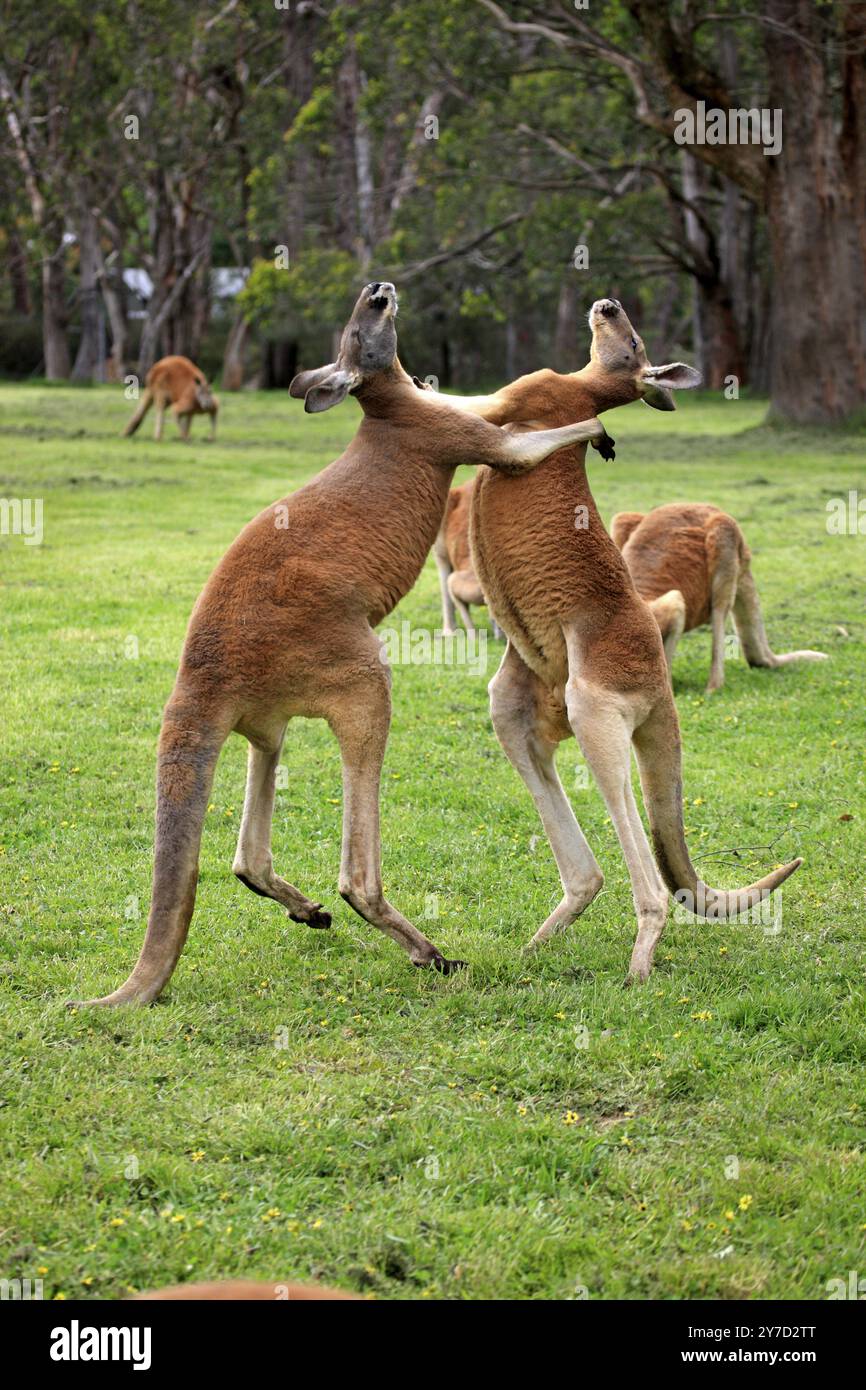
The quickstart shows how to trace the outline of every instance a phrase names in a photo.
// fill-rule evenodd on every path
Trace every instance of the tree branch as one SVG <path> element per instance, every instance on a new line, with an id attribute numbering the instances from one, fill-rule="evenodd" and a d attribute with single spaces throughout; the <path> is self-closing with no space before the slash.
<path id="1" fill-rule="evenodd" d="M 514 213 L 466 243 L 451 250 L 441 252 L 423 261 L 402 269 L 394 276 L 402 282 L 406 282 L 437 266 L 466 255 L 487 240 L 499 232 L 522 221 L 527 217 L 527 213 Z"/>

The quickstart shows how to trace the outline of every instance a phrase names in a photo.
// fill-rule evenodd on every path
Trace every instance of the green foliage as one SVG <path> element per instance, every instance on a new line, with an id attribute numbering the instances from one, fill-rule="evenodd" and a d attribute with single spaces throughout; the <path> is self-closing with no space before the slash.
<path id="1" fill-rule="evenodd" d="M 294 265 L 283 269 L 265 260 L 256 261 L 239 300 L 246 316 L 267 334 L 285 337 L 296 336 L 304 326 L 327 332 L 344 319 L 357 290 L 357 265 L 352 257 L 340 251 L 310 250 L 304 252 Z"/>

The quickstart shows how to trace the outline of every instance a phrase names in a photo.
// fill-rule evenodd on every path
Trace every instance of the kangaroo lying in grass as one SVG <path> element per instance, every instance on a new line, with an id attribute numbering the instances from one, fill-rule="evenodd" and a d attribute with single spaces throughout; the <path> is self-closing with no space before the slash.
<path id="1" fill-rule="evenodd" d="M 471 561 L 469 534 L 469 522 L 474 479 L 450 490 L 445 512 L 434 546 L 434 554 L 439 575 L 443 614 L 443 631 L 447 636 L 455 633 L 455 606 L 468 633 L 473 635 L 475 631 L 469 605 L 482 606 L 486 601 Z M 492 614 L 491 619 L 494 635 L 500 639 L 503 635 Z"/>
<path id="2" fill-rule="evenodd" d="M 435 539 L 455 469 L 468 459 L 516 473 L 532 468 L 562 445 L 607 438 L 597 419 L 533 434 L 512 434 L 465 415 L 447 399 L 418 389 L 397 358 L 395 287 L 377 282 L 364 289 L 344 330 L 336 363 L 298 375 L 289 389 L 311 412 L 327 410 L 353 393 L 365 414 L 346 452 L 304 487 L 261 513 L 240 534 L 213 573 L 193 609 L 175 686 L 165 711 L 158 753 L 155 865 L 151 907 L 142 952 L 130 977 L 117 991 L 91 1004 L 147 1003 L 158 997 L 182 952 L 194 906 L 201 833 L 218 754 L 231 731 L 240 732 L 250 741 L 247 788 L 233 872 L 253 892 L 277 900 L 293 920 L 315 927 L 329 927 L 331 915 L 275 872 L 270 848 L 276 772 L 288 720 L 296 716 L 326 719 L 339 742 L 343 765 L 344 811 L 339 892 L 362 917 L 401 944 L 414 964 L 447 973 L 464 962 L 449 960 L 383 897 L 378 791 L 391 714 L 390 673 L 374 629 L 413 586 Z"/>
<path id="3" fill-rule="evenodd" d="M 191 360 L 183 356 L 168 356 L 158 361 L 148 373 L 138 407 L 122 432 L 124 437 L 132 435 L 138 428 L 152 404 L 156 406 L 154 439 L 161 442 L 166 408 L 170 406 L 179 426 L 183 441 L 189 440 L 191 417 L 197 414 L 209 414 L 211 427 L 209 439 L 214 440 L 216 433 L 216 419 L 219 407 L 218 400 L 213 394 L 204 374 Z"/>
<path id="4" fill-rule="evenodd" d="M 704 885 L 691 862 L 683 828 L 680 732 L 659 630 L 647 604 L 638 596 L 623 559 L 603 525 L 589 487 L 582 449 L 562 450 L 533 472 L 510 479 L 480 467 L 472 494 L 470 529 L 473 561 L 484 592 L 509 640 L 505 656 L 490 686 L 491 716 L 501 744 L 534 798 L 559 869 L 565 896 L 531 939 L 536 946 L 574 921 L 600 891 L 604 878 L 562 788 L 553 759 L 558 742 L 575 734 L 608 808 L 629 870 L 639 927 L 629 969 L 630 980 L 647 980 L 668 912 L 668 891 L 700 916 L 723 919 L 750 909 L 798 868 L 799 858 L 743 889 L 726 891 Z M 581 371 L 565 375 L 546 370 L 527 375 L 490 396 L 449 399 L 493 422 L 532 430 L 599 413 L 641 398 L 656 409 L 674 410 L 671 389 L 698 386 L 699 374 L 681 363 L 654 368 L 618 300 L 604 299 L 593 304 L 591 362 Z M 655 851 L 650 849 L 631 786 L 630 746 L 634 745 Z"/>
<path id="5" fill-rule="evenodd" d="M 724 639 L 728 615 L 733 611 L 734 622 L 744 656 L 750 665 L 775 668 L 798 660 L 825 660 L 826 654 L 808 649 L 775 655 L 769 646 L 750 562 L 752 556 L 737 521 L 719 509 L 707 504 L 678 503 L 661 506 L 646 514 L 619 512 L 611 522 L 612 539 L 621 551 L 638 593 L 648 602 L 659 626 L 669 670 L 677 643 L 684 632 L 709 624 L 712 628 L 712 660 L 707 692 L 720 690 L 724 681 Z"/>

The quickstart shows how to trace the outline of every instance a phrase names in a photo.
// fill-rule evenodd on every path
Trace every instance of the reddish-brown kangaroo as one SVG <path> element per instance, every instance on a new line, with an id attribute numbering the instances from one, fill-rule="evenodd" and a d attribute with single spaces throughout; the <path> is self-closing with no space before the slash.
<path id="1" fill-rule="evenodd" d="M 191 417 L 197 414 L 208 414 L 210 418 L 210 440 L 215 438 L 219 404 L 211 389 L 203 372 L 189 359 L 183 356 L 168 356 L 155 363 L 148 373 L 138 407 L 122 432 L 123 436 L 132 435 L 138 428 L 152 404 L 156 407 L 154 438 L 159 442 L 162 438 L 165 409 L 170 406 L 175 417 L 183 440 L 189 440 Z"/>
<path id="2" fill-rule="evenodd" d="M 455 468 L 468 459 L 516 472 L 533 467 L 564 443 L 607 438 L 595 419 L 538 434 L 511 434 L 463 414 L 445 398 L 417 388 L 396 357 L 395 287 L 379 281 L 365 288 L 343 333 L 337 362 L 296 377 L 290 389 L 309 412 L 326 410 L 353 393 L 365 415 L 345 453 L 304 487 L 254 518 L 230 547 L 194 605 L 176 683 L 165 711 L 158 753 L 155 865 L 149 921 L 139 960 L 127 981 L 115 992 L 90 1004 L 113 1005 L 154 1000 L 171 975 L 184 944 L 194 906 L 201 832 L 218 754 L 230 731 L 240 732 L 250 743 L 246 795 L 233 871 L 249 888 L 282 904 L 292 919 L 316 927 L 330 926 L 330 914 L 274 872 L 270 843 L 276 772 L 287 723 L 294 716 L 325 718 L 339 741 L 343 766 L 344 810 L 339 892 L 361 916 L 402 945 L 413 963 L 448 973 L 463 962 L 449 960 L 385 899 L 382 889 L 379 825 L 379 784 L 391 713 L 390 674 L 375 628 L 412 587 L 435 539 Z"/>
<path id="3" fill-rule="evenodd" d="M 474 565 L 491 608 L 509 638 L 505 656 L 490 686 L 492 720 L 499 740 L 535 800 L 561 874 L 564 897 L 531 940 L 535 946 L 572 923 L 600 891 L 604 878 L 562 788 L 553 760 L 557 744 L 574 733 L 609 809 L 629 870 L 638 924 L 628 978 L 645 981 L 668 913 L 668 890 L 692 912 L 721 920 L 750 909 L 798 868 L 799 858 L 743 889 L 727 891 L 706 886 L 698 876 L 689 855 L 683 828 L 680 732 L 659 630 L 648 606 L 636 592 L 623 559 L 601 522 L 586 476 L 583 449 L 567 449 L 523 477 L 506 478 L 480 467 L 473 490 L 470 529 Z M 537 371 L 486 397 L 448 398 L 493 422 L 540 430 L 641 399 L 657 409 L 674 410 L 671 389 L 698 386 L 699 374 L 683 364 L 651 367 L 643 345 L 618 300 L 597 300 L 590 312 L 592 343 L 589 365 L 574 374 Z M 655 850 L 653 857 L 632 791 L 629 759 L 633 743 Z"/>
<path id="4" fill-rule="evenodd" d="M 443 615 L 442 631 L 447 635 L 455 634 L 455 607 L 467 631 L 470 635 L 475 632 L 469 605 L 482 606 L 486 601 L 471 561 L 469 533 L 469 524 L 474 478 L 449 492 L 442 523 L 434 545 L 434 554 L 439 575 Z M 491 613 L 494 635 L 500 638 L 503 634 Z"/>
<path id="5" fill-rule="evenodd" d="M 646 514 L 619 512 L 611 522 L 611 536 L 624 558 L 638 593 L 648 602 L 659 626 L 670 672 L 675 648 L 683 633 L 710 623 L 712 630 L 712 657 L 707 692 L 719 690 L 724 683 L 725 629 L 731 611 L 742 651 L 749 665 L 774 668 L 793 662 L 825 660 L 827 654 L 806 649 L 776 655 L 769 647 L 756 586 L 751 570 L 751 552 L 736 520 L 710 504 L 677 503 L 661 506 Z"/>

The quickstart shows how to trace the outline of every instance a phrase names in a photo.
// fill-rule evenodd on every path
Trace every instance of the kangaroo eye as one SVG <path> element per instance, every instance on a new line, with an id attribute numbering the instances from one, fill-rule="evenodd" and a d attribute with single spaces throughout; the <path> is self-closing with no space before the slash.
<path id="1" fill-rule="evenodd" d="M 636 338 L 632 337 L 631 341 L 631 345 L 632 349 L 636 351 L 638 346 Z"/>

